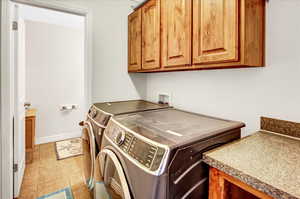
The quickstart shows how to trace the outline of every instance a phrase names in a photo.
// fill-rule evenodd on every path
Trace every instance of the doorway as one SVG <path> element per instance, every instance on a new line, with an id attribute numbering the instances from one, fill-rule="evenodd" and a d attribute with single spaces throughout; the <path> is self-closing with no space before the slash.
<path id="1" fill-rule="evenodd" d="M 40 144 L 68 139 L 80 136 L 81 132 L 78 122 L 84 119 L 85 114 L 90 104 L 90 99 L 88 95 L 89 88 L 86 59 L 87 53 L 86 17 L 84 15 L 28 5 L 13 3 L 14 30 L 12 32 L 12 54 L 14 70 L 14 146 L 14 156 L 13 160 L 14 164 L 14 197 L 18 197 L 26 164 L 26 148 L 25 117 L 26 113 L 25 104 L 27 109 L 36 109 L 36 124 L 34 140 L 36 144 Z"/>

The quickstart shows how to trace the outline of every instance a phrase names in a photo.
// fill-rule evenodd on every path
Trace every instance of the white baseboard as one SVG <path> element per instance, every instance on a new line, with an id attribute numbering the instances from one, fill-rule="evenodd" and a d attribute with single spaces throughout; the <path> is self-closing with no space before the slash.
<path id="1" fill-rule="evenodd" d="M 67 133 L 59 134 L 51 136 L 41 137 L 37 137 L 36 140 L 36 144 L 42 144 L 46 143 L 59 141 L 73 138 L 80 137 L 81 137 L 81 131 L 77 131 L 79 132 Z"/>

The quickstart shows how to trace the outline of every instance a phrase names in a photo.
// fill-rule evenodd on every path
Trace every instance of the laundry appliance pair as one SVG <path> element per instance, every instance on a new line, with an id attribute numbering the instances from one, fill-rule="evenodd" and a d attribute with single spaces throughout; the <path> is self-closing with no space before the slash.
<path id="1" fill-rule="evenodd" d="M 110 198 L 115 199 L 119 198 L 126 199 L 175 199 L 180 198 L 185 199 L 204 198 L 208 198 L 208 166 L 203 162 L 202 157 L 203 153 L 214 148 L 240 138 L 241 128 L 245 126 L 243 123 L 197 114 L 176 109 L 163 105 L 155 104 L 142 101 L 131 101 L 127 102 L 115 102 L 120 107 L 127 108 L 127 112 L 112 108 L 113 103 L 106 105 L 95 104 L 91 109 L 84 127 L 83 135 L 84 139 L 85 163 L 85 174 L 88 186 L 93 189 L 94 197 L 96 199 Z M 129 105 L 133 103 L 137 105 L 135 110 Z M 128 104 L 123 107 L 121 103 Z M 95 120 L 99 125 L 93 123 Z M 111 107 L 106 109 L 102 107 Z"/>

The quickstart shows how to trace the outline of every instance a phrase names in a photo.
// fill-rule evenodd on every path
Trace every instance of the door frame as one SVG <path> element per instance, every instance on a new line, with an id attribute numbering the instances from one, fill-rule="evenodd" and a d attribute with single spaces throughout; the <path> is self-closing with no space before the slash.
<path id="1" fill-rule="evenodd" d="M 1 85 L 0 96 L 1 94 L 0 103 L 0 139 L 1 144 L 0 163 L 0 185 L 0 198 L 5 199 L 13 199 L 13 129 L 14 107 L 14 75 L 12 63 L 11 51 L 12 49 L 10 31 L 11 33 L 12 10 L 13 4 L 16 3 L 29 5 L 37 7 L 45 8 L 68 13 L 80 15 L 85 17 L 85 55 L 84 71 L 86 108 L 85 109 L 87 110 L 92 101 L 91 93 L 92 89 L 92 68 L 93 64 L 92 31 L 92 15 L 90 11 L 87 7 L 75 7 L 69 4 L 63 3 L 56 1 L 48 2 L 37 0 L 2 0 L 1 3 L 1 69 Z"/>
<path id="2" fill-rule="evenodd" d="M 20 84 L 20 80 L 24 78 L 22 83 L 25 83 L 25 75 L 21 78 L 20 75 L 20 70 L 25 70 L 25 64 L 19 59 L 24 59 L 25 53 L 25 37 L 24 20 L 20 18 L 19 7 L 18 3 L 12 6 L 12 20 L 18 21 L 18 31 L 10 31 L 11 41 L 11 65 L 13 69 L 13 73 L 14 75 L 13 79 L 14 83 L 14 94 L 13 92 L 14 98 L 14 124 L 13 130 L 14 128 L 13 139 L 13 151 L 14 149 L 13 158 L 13 164 L 18 164 L 18 172 L 13 173 L 13 177 L 14 187 L 13 186 L 14 196 L 20 193 L 21 184 L 24 174 L 26 165 L 26 161 L 25 159 L 26 155 L 25 148 L 25 137 L 23 132 L 25 132 L 25 106 L 24 108 L 25 100 L 25 86 L 22 90 L 22 94 L 23 95 L 19 96 L 20 92 L 19 88 Z M 23 138 L 23 144 L 20 145 L 24 148 L 24 152 L 22 149 L 22 154 L 20 153 L 19 142 L 20 138 Z M 22 106 L 20 102 L 21 97 L 24 97 L 22 101 Z M 23 121 L 21 126 L 20 122 L 21 118 L 23 118 L 22 121 Z"/>

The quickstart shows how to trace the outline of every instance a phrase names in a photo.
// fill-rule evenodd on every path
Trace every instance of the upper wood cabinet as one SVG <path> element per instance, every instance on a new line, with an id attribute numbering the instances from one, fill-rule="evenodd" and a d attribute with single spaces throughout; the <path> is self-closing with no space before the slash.
<path id="1" fill-rule="evenodd" d="M 239 15 L 238 2 L 240 0 L 194 0 L 193 11 L 193 64 L 214 63 L 218 63 L 232 61 L 238 61 L 238 19 Z"/>
<path id="2" fill-rule="evenodd" d="M 160 1 L 158 0 L 149 0 L 142 8 L 142 69 L 155 69 L 160 68 Z"/>
<path id="3" fill-rule="evenodd" d="M 192 32 L 192 0 L 161 0 L 161 9 L 162 37 L 162 66 L 165 67 L 183 66 L 187 66 L 191 65 L 191 48 L 192 38 L 191 40 Z"/>
<path id="4" fill-rule="evenodd" d="M 131 71 L 135 71 L 140 70 L 142 65 L 141 61 L 142 61 L 141 57 L 142 53 L 142 44 L 141 17 L 141 11 L 140 9 L 135 12 L 130 15 L 129 14 L 128 21 L 128 70 Z"/>
<path id="5" fill-rule="evenodd" d="M 142 48 L 141 52 L 137 51 L 137 57 L 141 56 L 141 65 L 140 69 L 134 68 L 138 72 L 154 72 L 184 70 L 209 69 L 226 68 L 251 67 L 259 67 L 264 66 L 265 44 L 265 5 L 266 1 L 262 0 L 149 0 L 139 8 L 141 10 Z M 135 34 L 136 30 L 134 30 L 128 34 Z M 133 55 L 132 64 L 136 60 Z M 129 39 L 129 43 L 135 42 Z M 131 49 L 131 54 L 135 51 Z"/>

